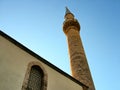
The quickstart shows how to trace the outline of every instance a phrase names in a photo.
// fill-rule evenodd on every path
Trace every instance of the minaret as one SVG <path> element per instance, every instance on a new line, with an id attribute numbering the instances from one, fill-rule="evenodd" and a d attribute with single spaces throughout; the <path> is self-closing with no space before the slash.
<path id="1" fill-rule="evenodd" d="M 63 24 L 63 30 L 67 38 L 68 44 L 69 54 L 70 58 L 70 62 L 71 66 L 72 76 L 76 79 L 89 87 L 89 90 L 95 90 L 94 84 L 92 79 L 91 75 L 87 61 L 84 50 L 80 36 L 79 31 L 80 33 L 80 26 L 79 22 L 75 19 L 73 14 L 70 12 L 68 8 L 66 8 L 65 19 L 64 23 Z"/>

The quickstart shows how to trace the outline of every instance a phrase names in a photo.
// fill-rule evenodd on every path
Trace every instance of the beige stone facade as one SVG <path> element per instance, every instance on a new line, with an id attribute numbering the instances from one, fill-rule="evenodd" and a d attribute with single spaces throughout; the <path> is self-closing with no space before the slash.
<path id="1" fill-rule="evenodd" d="M 26 86 L 27 88 L 29 78 L 30 70 L 33 65 L 37 65 L 38 66 L 42 69 L 44 76 L 42 80 L 43 80 L 42 86 L 42 90 L 83 90 L 87 89 L 87 86 L 79 82 L 73 78 L 72 77 L 61 70 L 44 59 L 39 56 L 22 45 L 4 33 L 0 31 L 0 90 L 26 90 Z"/>

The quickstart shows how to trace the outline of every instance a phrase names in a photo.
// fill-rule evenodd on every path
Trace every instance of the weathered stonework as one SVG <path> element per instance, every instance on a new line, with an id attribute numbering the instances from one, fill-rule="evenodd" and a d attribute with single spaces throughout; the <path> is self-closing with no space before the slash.
<path id="1" fill-rule="evenodd" d="M 75 17 L 72 15 L 74 14 L 70 15 L 72 13 L 67 13 L 69 14 L 65 15 L 65 20 L 63 24 L 63 30 L 67 37 L 68 42 L 68 46 L 70 58 L 70 62 L 71 66 L 72 76 L 81 82 L 89 87 L 89 90 L 95 90 L 91 75 L 87 61 L 84 50 L 81 39 L 79 34 L 80 28 L 80 26 L 77 20 L 73 18 Z M 71 17 L 72 16 L 74 17 Z"/>
<path id="2" fill-rule="evenodd" d="M 35 65 L 40 67 L 41 68 L 43 72 L 42 85 L 41 89 L 43 90 L 47 90 L 47 82 L 48 76 L 46 70 L 44 68 L 39 62 L 33 61 L 34 62 L 30 62 L 28 65 L 28 66 L 25 77 L 22 87 L 22 89 L 20 90 L 26 90 L 27 86 L 28 86 L 28 82 L 30 73 L 31 67 Z"/>

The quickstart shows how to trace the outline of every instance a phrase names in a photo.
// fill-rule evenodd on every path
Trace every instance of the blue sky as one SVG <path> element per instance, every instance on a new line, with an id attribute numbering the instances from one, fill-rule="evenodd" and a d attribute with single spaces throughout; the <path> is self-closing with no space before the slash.
<path id="1" fill-rule="evenodd" d="M 81 27 L 81 29 L 80 33 L 86 54 L 87 60 L 88 58 L 89 65 L 95 85 L 96 89 L 97 90 L 120 90 L 120 60 L 119 62 L 120 56 L 120 1 L 118 0 L 59 0 L 61 1 L 55 0 L 0 0 L 0 30 L 1 30 L 15 39 L 39 55 L 58 67 L 64 71 L 69 74 L 71 73 L 70 71 L 69 60 L 67 43 L 65 34 L 63 32 L 62 27 L 64 19 L 65 10 L 65 6 L 69 6 L 68 7 L 72 13 L 73 13 L 80 23 Z"/>

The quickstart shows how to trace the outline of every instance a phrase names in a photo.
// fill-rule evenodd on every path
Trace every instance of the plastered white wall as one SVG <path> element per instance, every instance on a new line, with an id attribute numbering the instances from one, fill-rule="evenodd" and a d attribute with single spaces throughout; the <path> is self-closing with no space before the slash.
<path id="1" fill-rule="evenodd" d="M 40 63 L 45 69 L 48 75 L 47 88 L 47 90 L 82 90 L 82 87 L 78 84 L 74 82 L 60 73 L 55 70 L 47 65 L 40 61 L 36 58 L 29 54 L 12 43 L 6 39 L 1 36 L 0 37 L 0 90 L 21 90 L 22 86 L 25 76 L 28 64 L 31 62 L 36 61 Z"/>

